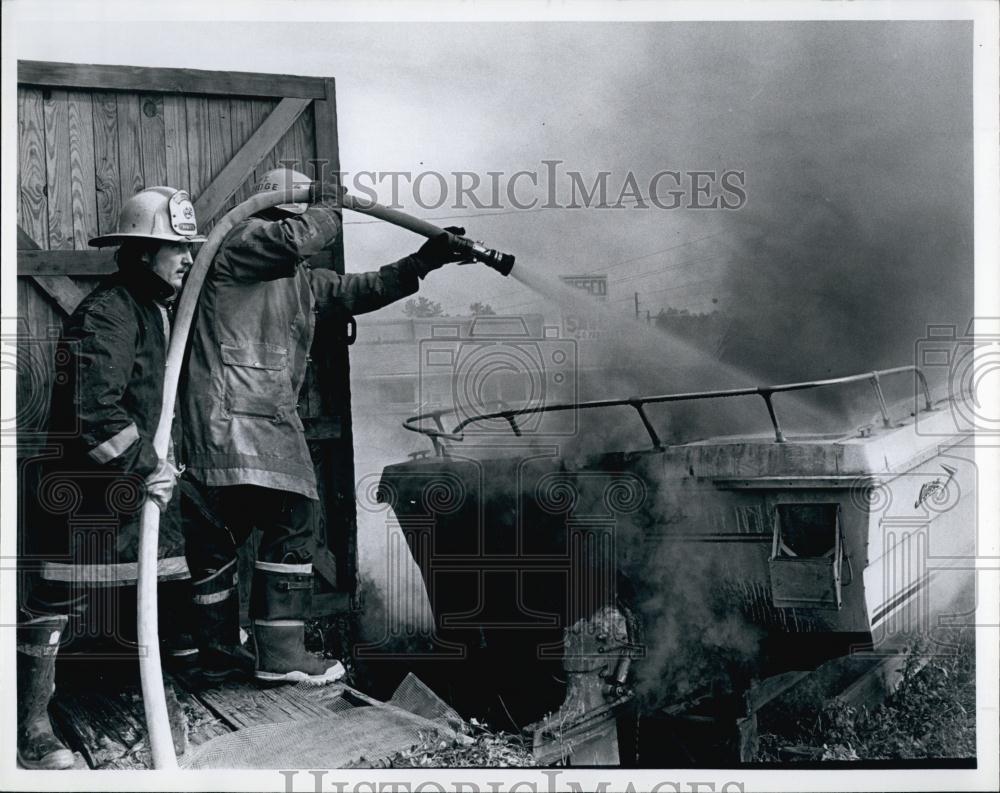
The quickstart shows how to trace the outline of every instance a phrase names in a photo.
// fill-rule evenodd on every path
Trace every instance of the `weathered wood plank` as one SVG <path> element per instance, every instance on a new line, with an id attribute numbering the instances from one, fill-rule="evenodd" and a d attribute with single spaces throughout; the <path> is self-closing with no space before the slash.
<path id="1" fill-rule="evenodd" d="M 337 121 L 335 80 L 327 79 L 325 83 L 327 93 L 325 99 L 315 101 L 313 105 L 315 157 L 320 176 L 325 180 L 340 180 L 340 166 Z M 322 252 L 311 259 L 312 266 L 330 268 L 340 273 L 344 273 L 343 234 L 331 249 Z"/>
<path id="2" fill-rule="evenodd" d="M 22 200 L 20 186 L 20 174 L 18 174 L 18 180 L 16 192 L 16 222 L 19 228 L 22 223 Z M 18 129 L 19 137 L 21 130 L 21 120 L 23 113 L 24 100 L 22 90 L 19 89 L 17 93 L 17 109 Z"/>
<path id="3" fill-rule="evenodd" d="M 211 169 L 211 151 L 209 133 L 209 112 L 207 98 L 189 96 L 185 98 L 188 129 L 188 145 L 189 191 L 193 199 L 197 200 L 204 188 L 210 184 L 212 176 Z M 210 226 L 210 219 L 197 214 L 199 230 L 207 230 Z"/>
<path id="4" fill-rule="evenodd" d="M 810 673 L 803 671 L 790 671 L 767 678 L 753 685 L 745 694 L 744 698 L 748 715 L 753 715 L 758 710 L 803 680 Z"/>
<path id="5" fill-rule="evenodd" d="M 31 236 L 18 223 L 17 230 L 17 250 L 38 250 L 39 246 Z"/>
<path id="6" fill-rule="evenodd" d="M 329 79 L 324 81 L 327 93 L 325 99 L 318 99 L 313 103 L 314 126 L 314 133 L 316 157 L 320 162 L 323 170 L 320 175 L 325 179 L 337 176 L 340 172 L 339 149 L 335 92 L 335 80 Z"/>
<path id="7" fill-rule="evenodd" d="M 251 100 L 251 106 L 255 127 L 259 127 L 275 108 L 278 103 L 265 100 Z M 273 146 L 265 155 L 261 162 L 256 167 L 254 173 L 254 183 L 262 178 L 266 172 L 276 167 L 277 163 L 276 155 Z"/>
<path id="8" fill-rule="evenodd" d="M 213 713 L 196 697 L 177 685 L 175 689 L 179 701 L 185 713 L 187 719 L 189 744 L 194 748 L 218 736 L 232 731 L 224 722 Z"/>
<path id="9" fill-rule="evenodd" d="M 60 731 L 73 748 L 82 752 L 90 768 L 100 768 L 123 757 L 138 740 L 139 725 L 129 708 L 123 708 L 119 702 L 105 702 L 89 693 L 58 689 L 52 702 L 51 712 Z"/>
<path id="10" fill-rule="evenodd" d="M 72 91 L 68 95 L 69 145 L 73 226 L 73 248 L 80 250 L 88 249 L 88 239 L 98 234 L 96 182 L 95 173 L 93 118 L 92 100 L 89 93 Z"/>
<path id="11" fill-rule="evenodd" d="M 76 307 L 90 291 L 78 285 L 71 279 L 63 275 L 34 275 L 31 280 L 67 314 L 71 314 Z M 19 251 L 39 251 L 38 244 L 18 225 L 17 232 L 17 242 Z M 49 338 L 48 329 L 40 338 Z M 45 255 L 59 255 L 46 251 L 41 251 Z"/>
<path id="12" fill-rule="evenodd" d="M 312 108 L 307 108 L 293 126 L 297 146 L 302 153 L 303 172 L 315 180 L 322 167 L 322 163 L 316 153 L 315 144 L 315 134 L 313 114 Z"/>
<path id="13" fill-rule="evenodd" d="M 48 244 L 48 213 L 46 191 L 45 127 L 42 92 L 36 89 L 24 89 L 19 92 L 18 124 L 19 128 L 18 173 L 21 214 L 19 223 L 31 238 L 40 244 Z"/>
<path id="14" fill-rule="evenodd" d="M 97 196 L 97 221 L 99 234 L 107 234 L 115 231 L 122 200 L 119 175 L 119 150 L 116 94 L 111 93 L 94 93 L 93 98 L 93 115 L 95 162 L 95 177 Z"/>
<path id="15" fill-rule="evenodd" d="M 218 686 L 196 692 L 198 699 L 224 722 L 234 729 L 270 723 L 283 723 L 328 716 L 330 711 L 313 697 L 306 696 L 291 686 L 263 688 L 253 682 L 231 681 Z"/>
<path id="16" fill-rule="evenodd" d="M 243 149 L 259 125 L 254 122 L 251 100 L 240 98 L 232 98 L 231 105 L 232 136 L 234 145 L 238 151 Z M 243 183 L 239 185 L 233 195 L 237 202 L 242 202 L 252 194 L 253 180 L 244 179 Z"/>
<path id="17" fill-rule="evenodd" d="M 42 251 L 38 250 L 18 250 L 18 276 L 94 276 L 105 275 L 117 270 L 112 250 L 89 249 L 91 250 Z"/>
<path id="18" fill-rule="evenodd" d="M 53 305 L 42 296 L 34 283 L 27 279 L 17 279 L 18 341 L 17 345 L 18 363 L 16 383 L 17 428 L 19 441 L 32 437 L 44 442 L 44 432 L 47 426 L 51 388 L 54 372 L 54 343 L 50 331 L 59 328 L 60 320 Z"/>
<path id="19" fill-rule="evenodd" d="M 66 315 L 71 315 L 89 292 L 79 288 L 73 280 L 65 276 L 49 276 L 39 275 L 33 277 L 34 282 L 54 301 Z"/>
<path id="20" fill-rule="evenodd" d="M 353 497 L 354 473 L 349 450 L 353 446 L 350 417 L 350 382 L 343 374 L 349 371 L 349 360 L 346 345 L 340 344 L 315 360 L 309 378 L 309 403 L 310 411 L 346 417 L 342 426 L 338 426 L 338 440 L 323 444 L 327 473 L 324 477 L 324 497 L 322 501 L 325 518 L 325 536 L 317 538 L 320 545 L 327 545 L 333 553 L 337 564 L 337 583 L 342 592 L 352 593 L 357 585 L 357 559 L 356 526 Z M 325 79 L 325 97 L 314 101 L 312 109 L 314 157 L 316 161 L 317 177 L 327 181 L 339 180 L 340 168 L 335 83 L 333 79 Z M 343 234 L 333 247 L 311 258 L 310 264 L 344 273 Z"/>
<path id="21" fill-rule="evenodd" d="M 342 422 L 340 416 L 327 416 L 317 412 L 304 413 L 300 411 L 300 415 L 303 419 L 305 435 L 308 441 L 338 440 L 342 438 Z"/>
<path id="22" fill-rule="evenodd" d="M 139 123 L 141 142 L 142 171 L 144 186 L 147 187 L 167 184 L 165 129 L 162 94 L 141 94 L 138 98 L 140 110 Z M 169 185 L 173 187 L 180 187 L 176 185 Z"/>
<path id="23" fill-rule="evenodd" d="M 308 161 L 315 158 L 315 153 L 313 149 L 306 150 L 305 136 L 302 126 L 307 123 L 311 125 L 312 121 L 304 112 L 278 141 L 275 146 L 276 159 L 279 167 L 292 168 L 309 175 L 310 166 Z"/>
<path id="24" fill-rule="evenodd" d="M 48 199 L 48 224 L 49 234 L 47 247 L 52 250 L 72 249 L 73 245 L 73 230 L 69 140 L 68 103 L 66 90 L 52 90 L 43 93 L 43 107 L 45 122 L 46 183 Z"/>
<path id="25" fill-rule="evenodd" d="M 166 181 L 168 185 L 190 191 L 190 180 L 188 168 L 188 141 L 186 104 L 183 97 L 168 94 L 163 97 L 163 111 L 165 142 Z"/>
<path id="26" fill-rule="evenodd" d="M 221 138 L 224 146 L 225 138 L 220 129 L 212 142 L 214 161 L 223 163 L 221 171 L 209 186 L 199 196 L 195 203 L 196 213 L 199 218 L 214 216 L 228 205 L 229 198 L 281 136 L 290 128 L 308 104 L 308 100 L 296 99 L 283 99 L 278 106 L 257 129 L 234 157 L 230 151 L 223 162 L 216 156 L 216 139 Z M 231 150 L 232 137 L 229 141 Z"/>
<path id="27" fill-rule="evenodd" d="M 200 217 L 212 218 L 227 211 L 236 204 L 227 200 L 216 202 L 214 206 L 206 201 L 204 197 L 213 192 L 213 186 L 232 158 L 234 151 L 233 147 L 229 99 L 210 98 L 208 102 L 209 108 L 209 131 L 211 150 L 211 166 L 212 181 L 202 192 L 195 204 L 196 213 Z"/>
<path id="28" fill-rule="evenodd" d="M 131 680 L 117 686 L 112 680 L 103 680 L 93 689 L 74 684 L 58 689 L 52 705 L 52 711 L 60 730 L 70 743 L 81 751 L 90 767 L 112 769 L 151 767 L 141 691 Z M 182 756 L 189 747 L 230 731 L 225 725 L 196 699 L 168 679 L 165 686 L 176 752 Z"/>
<path id="29" fill-rule="evenodd" d="M 145 187 L 142 169 L 142 148 L 139 117 L 140 113 L 139 96 L 132 94 L 118 94 L 117 99 L 117 109 L 120 193 L 123 203 Z"/>
<path id="30" fill-rule="evenodd" d="M 839 704 L 860 710 L 864 708 L 873 710 L 898 688 L 903 679 L 908 660 L 911 664 L 914 659 L 908 659 L 905 654 L 876 658 L 869 669 L 841 691 L 836 694 L 835 699 Z M 916 669 L 922 668 L 927 662 L 927 657 L 922 657 L 917 660 Z"/>
<path id="31" fill-rule="evenodd" d="M 313 558 L 314 571 L 331 585 L 335 590 L 337 586 L 337 570 L 336 559 L 330 550 L 325 546 L 327 534 L 325 524 L 319 511 L 315 511 L 318 517 L 314 533 L 318 542 Z"/>
<path id="32" fill-rule="evenodd" d="M 324 83 L 322 78 L 291 75 L 167 68 L 80 64 L 22 60 L 18 62 L 18 82 L 27 84 L 141 92 L 146 91 L 173 93 L 312 98 L 325 96 Z"/>

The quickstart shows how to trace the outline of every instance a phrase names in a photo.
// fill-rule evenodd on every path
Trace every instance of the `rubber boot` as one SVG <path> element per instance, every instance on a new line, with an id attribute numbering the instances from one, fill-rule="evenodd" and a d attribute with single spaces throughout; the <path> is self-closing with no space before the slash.
<path id="1" fill-rule="evenodd" d="M 336 681 L 346 674 L 343 665 L 337 660 L 323 659 L 305 650 L 305 617 L 310 611 L 312 586 L 312 565 L 256 562 L 251 598 L 251 612 L 257 652 L 256 679 L 268 682 L 303 682 L 320 685 Z"/>
<path id="2" fill-rule="evenodd" d="M 55 662 L 61 636 L 68 621 L 67 616 L 52 616 L 38 618 L 18 626 L 17 659 L 17 760 L 22 767 L 32 769 L 61 770 L 73 768 L 74 756 L 54 734 L 48 714 L 48 706 L 55 687 Z"/>
<path id="3" fill-rule="evenodd" d="M 158 588 L 159 618 L 159 635 L 164 666 L 170 669 L 184 669 L 194 667 L 197 663 L 199 649 L 192 632 L 193 615 L 192 598 L 192 588 L 190 579 L 160 584 Z"/>
<path id="4" fill-rule="evenodd" d="M 192 584 L 196 631 L 196 639 L 199 649 L 199 663 L 201 675 L 210 682 L 219 682 L 231 677 L 249 677 L 254 673 L 255 657 L 241 644 L 240 637 L 236 558 L 223 567 Z"/>

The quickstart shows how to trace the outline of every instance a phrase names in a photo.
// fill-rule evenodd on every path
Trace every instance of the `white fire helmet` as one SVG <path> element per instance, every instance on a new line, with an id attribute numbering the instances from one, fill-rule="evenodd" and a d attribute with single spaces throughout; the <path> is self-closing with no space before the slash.
<path id="1" fill-rule="evenodd" d="M 313 180 L 301 172 L 286 168 L 277 168 L 269 171 L 255 184 L 253 191 L 254 196 L 263 192 L 286 190 L 299 187 L 307 187 L 311 185 Z M 300 214 L 308 208 L 308 203 L 286 203 L 276 205 L 276 208 L 292 214 Z"/>
<path id="2" fill-rule="evenodd" d="M 119 245 L 128 239 L 140 238 L 174 242 L 200 243 L 206 241 L 206 237 L 198 235 L 194 206 L 187 192 L 166 186 L 157 186 L 144 189 L 126 201 L 121 208 L 116 231 L 90 239 L 89 245 L 95 247 Z"/>

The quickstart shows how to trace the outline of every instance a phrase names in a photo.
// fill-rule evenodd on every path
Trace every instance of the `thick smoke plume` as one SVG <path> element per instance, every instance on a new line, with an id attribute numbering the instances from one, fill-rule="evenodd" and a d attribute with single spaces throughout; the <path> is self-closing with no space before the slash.
<path id="1" fill-rule="evenodd" d="M 648 165 L 713 166 L 744 169 L 749 201 L 739 212 L 683 216 L 685 239 L 720 234 L 726 241 L 721 283 L 712 286 L 727 330 L 720 346 L 703 350 L 631 322 L 613 339 L 588 348 L 597 376 L 581 386 L 580 398 L 591 399 L 826 378 L 915 362 L 915 347 L 930 324 L 955 323 L 961 333 L 972 314 L 972 165 L 971 26 L 965 23 L 913 23 L 713 26 L 708 33 L 691 27 L 691 45 L 673 40 L 677 28 L 651 38 L 642 55 L 647 62 L 664 40 L 678 45 L 662 55 L 660 80 L 642 83 L 648 106 L 658 108 L 654 123 L 635 123 L 629 151 L 657 155 Z M 673 517 L 655 498 L 645 519 L 622 526 L 621 541 L 645 562 L 635 569 L 633 603 L 643 618 L 646 656 L 637 666 L 638 691 L 646 698 L 677 701 L 693 694 L 707 680 L 738 672 L 759 654 L 760 633 L 727 601 L 722 583 L 729 573 L 682 543 L 662 543 L 649 552 L 644 538 L 652 525 L 668 531 Z M 642 256 L 661 243 L 662 228 L 640 235 L 618 216 L 593 212 L 580 229 L 585 213 L 539 214 L 539 223 L 519 225 L 517 277 L 556 303 L 586 300 L 560 290 L 548 259 L 558 261 L 564 245 L 588 245 L 596 252 L 563 272 L 584 272 L 588 266 Z M 862 423 L 876 410 L 867 384 L 777 400 L 782 420 L 796 429 L 817 432 Z M 767 428 L 762 405 L 744 401 L 704 409 L 650 408 L 650 415 L 667 443 Z M 589 455 L 643 449 L 648 443 L 633 412 L 617 407 L 617 413 L 581 414 L 576 437 L 554 439 L 576 466 Z M 664 267 L 662 278 L 630 283 L 656 311 L 655 294 L 675 295 L 681 309 L 686 290 L 673 291 L 683 270 Z M 621 117 L 595 114 L 611 150 L 621 137 Z M 913 393 L 906 378 L 884 384 L 890 401 Z M 495 221 L 514 224 L 519 215 Z"/>

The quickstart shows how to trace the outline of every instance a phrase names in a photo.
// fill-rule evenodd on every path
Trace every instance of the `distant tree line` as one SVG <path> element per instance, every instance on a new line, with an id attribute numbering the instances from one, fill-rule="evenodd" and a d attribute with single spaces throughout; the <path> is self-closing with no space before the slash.
<path id="1" fill-rule="evenodd" d="M 444 311 L 440 302 L 431 300 L 423 296 L 418 296 L 417 298 L 407 300 L 403 306 L 403 313 L 408 317 L 415 318 L 448 316 Z M 489 305 L 477 301 L 468 306 L 468 314 L 474 316 L 488 316 L 495 315 L 496 311 Z"/>

